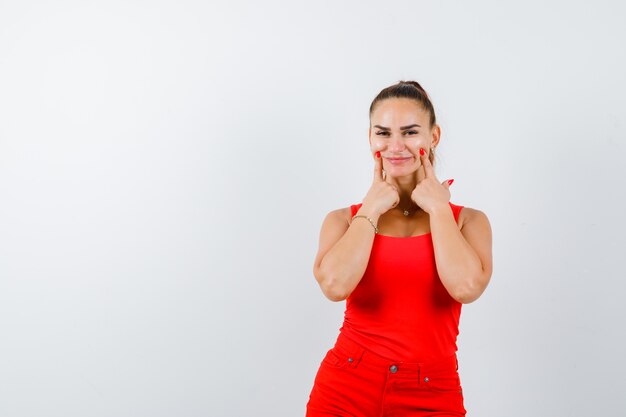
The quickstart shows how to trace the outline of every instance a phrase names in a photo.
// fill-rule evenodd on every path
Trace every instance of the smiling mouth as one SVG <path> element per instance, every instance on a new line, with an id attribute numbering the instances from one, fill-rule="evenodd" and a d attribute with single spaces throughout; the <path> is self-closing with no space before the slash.
<path id="1" fill-rule="evenodd" d="M 391 164 L 395 165 L 399 165 L 413 158 L 411 157 L 408 157 L 404 158 L 386 158 Z"/>

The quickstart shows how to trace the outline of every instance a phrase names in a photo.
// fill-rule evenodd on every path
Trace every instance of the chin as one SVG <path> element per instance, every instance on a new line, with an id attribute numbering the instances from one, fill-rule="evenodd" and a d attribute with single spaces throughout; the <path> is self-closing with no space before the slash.
<path id="1" fill-rule="evenodd" d="M 393 177 L 398 177 L 413 176 L 417 170 L 415 169 L 407 169 L 405 170 L 387 171 L 386 172 L 388 176 Z"/>

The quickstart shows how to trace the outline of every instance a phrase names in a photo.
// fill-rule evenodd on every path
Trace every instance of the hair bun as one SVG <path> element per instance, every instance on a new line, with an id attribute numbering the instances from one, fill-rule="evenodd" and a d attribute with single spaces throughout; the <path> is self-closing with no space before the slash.
<path id="1" fill-rule="evenodd" d="M 428 95 L 421 85 L 418 82 L 410 80 L 408 81 L 401 80 L 399 83 L 405 85 L 410 85 L 415 87 L 421 92 L 428 97 Z"/>
<path id="2" fill-rule="evenodd" d="M 378 95 L 374 99 L 371 104 L 369 110 L 370 120 L 375 107 L 380 101 L 390 98 L 407 98 L 412 99 L 421 104 L 425 110 L 430 113 L 430 127 L 434 126 L 436 123 L 435 111 L 429 96 L 421 85 L 417 81 L 411 80 L 400 80 L 394 85 L 389 86 L 380 91 Z"/>

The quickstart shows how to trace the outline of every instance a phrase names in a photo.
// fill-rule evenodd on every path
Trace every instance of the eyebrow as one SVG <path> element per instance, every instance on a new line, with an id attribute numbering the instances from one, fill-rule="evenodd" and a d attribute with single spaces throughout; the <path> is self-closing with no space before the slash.
<path id="1" fill-rule="evenodd" d="M 405 130 L 410 128 L 415 127 L 421 128 L 421 126 L 417 124 L 413 124 L 411 125 L 400 127 L 401 130 Z M 379 125 L 374 125 L 375 128 L 378 128 L 382 130 L 390 130 L 390 128 L 381 126 Z"/>

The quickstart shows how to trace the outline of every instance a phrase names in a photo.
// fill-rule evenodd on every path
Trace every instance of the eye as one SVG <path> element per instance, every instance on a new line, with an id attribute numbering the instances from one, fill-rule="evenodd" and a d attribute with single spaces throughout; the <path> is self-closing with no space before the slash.
<path id="1" fill-rule="evenodd" d="M 386 131 L 379 131 L 375 133 L 377 134 L 375 135 L 387 135 L 390 133 Z"/>
<path id="2" fill-rule="evenodd" d="M 412 134 L 418 134 L 418 131 L 412 130 L 408 130 L 410 131 L 406 131 L 405 133 Z"/>

